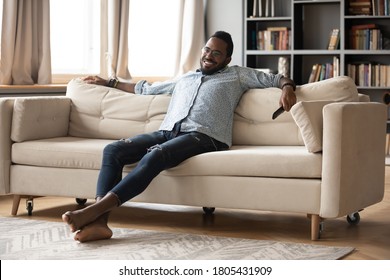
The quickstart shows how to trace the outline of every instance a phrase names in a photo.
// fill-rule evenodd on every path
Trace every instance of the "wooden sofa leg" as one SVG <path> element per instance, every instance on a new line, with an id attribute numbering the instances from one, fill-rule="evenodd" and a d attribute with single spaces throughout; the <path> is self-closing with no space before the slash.
<path id="1" fill-rule="evenodd" d="M 14 195 L 13 198 L 13 202 L 11 214 L 12 215 L 14 216 L 17 215 L 18 210 L 21 198 L 21 196 L 19 195 Z"/>
<path id="2" fill-rule="evenodd" d="M 315 241 L 319 239 L 320 237 L 320 225 L 321 219 L 319 215 L 312 214 L 311 217 L 311 240 Z"/>

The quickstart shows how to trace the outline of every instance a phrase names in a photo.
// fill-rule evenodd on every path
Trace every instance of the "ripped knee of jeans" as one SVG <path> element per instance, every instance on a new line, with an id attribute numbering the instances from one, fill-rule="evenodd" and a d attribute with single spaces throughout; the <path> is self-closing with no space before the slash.
<path id="1" fill-rule="evenodd" d="M 123 138 L 119 140 L 119 141 L 127 143 L 132 143 L 132 140 L 129 138 Z"/>
<path id="2" fill-rule="evenodd" d="M 156 149 L 160 150 L 161 152 L 162 150 L 162 148 L 160 144 L 155 144 L 157 145 L 151 146 L 151 147 L 147 149 L 148 154 L 149 153 Z"/>

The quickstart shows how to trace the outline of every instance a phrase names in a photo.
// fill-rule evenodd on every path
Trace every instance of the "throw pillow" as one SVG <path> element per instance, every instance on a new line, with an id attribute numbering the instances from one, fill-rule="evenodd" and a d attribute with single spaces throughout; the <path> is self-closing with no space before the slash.
<path id="1" fill-rule="evenodd" d="M 42 98 L 19 98 L 15 99 L 12 123 L 11 139 L 16 142 L 23 142 L 23 141 L 40 139 L 66 136 L 68 131 L 70 108 L 70 104 L 71 102 L 69 98 L 55 97 L 46 97 Z"/>
<path id="2" fill-rule="evenodd" d="M 328 104 L 334 101 L 300 101 L 293 106 L 290 111 L 292 116 L 300 130 L 304 143 L 308 151 L 313 153 L 322 151 L 323 122 L 323 107 Z"/>

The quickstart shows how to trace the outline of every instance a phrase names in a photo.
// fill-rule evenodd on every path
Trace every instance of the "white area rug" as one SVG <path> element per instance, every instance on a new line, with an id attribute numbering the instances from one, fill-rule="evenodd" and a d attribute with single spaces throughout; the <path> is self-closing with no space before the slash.
<path id="1" fill-rule="evenodd" d="M 79 243 L 73 240 L 73 235 L 64 223 L 33 220 L 14 217 L 10 218 L 0 217 L 0 260 L 30 259 L 35 260 L 42 259 L 46 260 L 55 259 L 67 260 L 84 259 L 93 260 L 100 259 L 141 260 L 267 260 L 329 260 L 338 259 L 352 252 L 355 248 L 347 247 L 333 247 L 318 245 L 310 245 L 269 241 L 221 237 L 203 235 L 160 232 L 156 231 L 113 228 L 114 234 L 113 239 L 87 243 Z"/>

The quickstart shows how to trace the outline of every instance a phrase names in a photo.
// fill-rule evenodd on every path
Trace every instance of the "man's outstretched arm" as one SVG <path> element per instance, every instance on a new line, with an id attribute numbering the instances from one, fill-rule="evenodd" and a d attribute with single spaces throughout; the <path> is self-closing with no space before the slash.
<path id="1" fill-rule="evenodd" d="M 89 76 L 82 78 L 85 82 L 91 84 L 95 84 L 105 86 L 109 86 L 109 80 L 104 79 L 98 76 Z M 115 88 L 131 93 L 134 93 L 135 91 L 135 83 L 130 83 L 118 82 L 115 86 Z"/>

